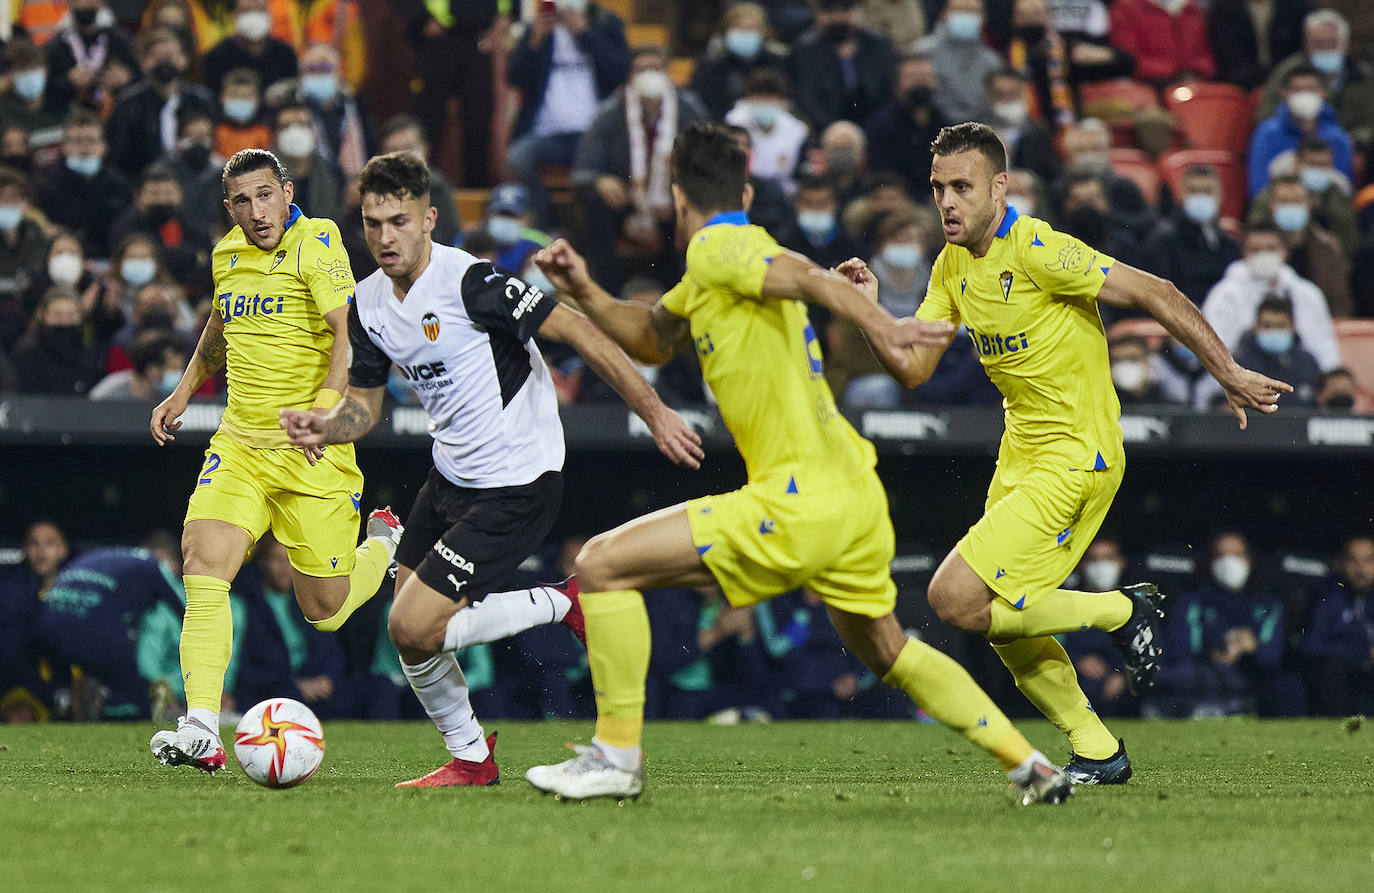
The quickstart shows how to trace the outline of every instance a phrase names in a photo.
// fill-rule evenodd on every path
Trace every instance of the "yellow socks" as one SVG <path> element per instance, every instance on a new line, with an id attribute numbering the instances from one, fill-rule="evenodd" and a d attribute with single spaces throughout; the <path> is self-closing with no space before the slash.
<path id="1" fill-rule="evenodd" d="M 597 741 L 614 748 L 629 749 L 639 747 L 643 729 L 644 689 L 650 657 L 651 639 L 647 614 L 641 593 L 632 589 L 595 593 L 582 593 L 581 602 L 586 624 L 587 651 L 598 714 L 595 735 Z"/>
<path id="2" fill-rule="evenodd" d="M 324 632 L 333 632 L 339 629 L 350 616 L 377 593 L 392 559 L 391 552 L 382 540 L 368 537 L 355 551 L 354 568 L 349 578 L 350 584 L 349 592 L 343 605 L 333 616 L 319 621 L 310 621 L 313 626 Z"/>
<path id="3" fill-rule="evenodd" d="M 1075 753 L 1090 759 L 1106 759 L 1116 752 L 1118 743 L 1093 710 L 1078 684 L 1073 665 L 1061 644 L 1050 635 L 992 646 L 1012 674 L 1018 687 L 1035 706 L 1060 729 L 1068 735 Z"/>
<path id="4" fill-rule="evenodd" d="M 994 597 L 991 602 L 991 622 L 987 638 L 994 640 L 1022 639 L 1078 631 L 1090 628 L 1112 631 L 1122 626 L 1131 617 L 1132 603 L 1120 590 L 1104 593 L 1090 593 L 1071 590 L 1057 589 L 1039 596 L 1030 605 L 1021 600 L 1021 608 L 1003 598 Z"/>
<path id="5" fill-rule="evenodd" d="M 233 633 L 228 581 L 206 576 L 188 575 L 183 578 L 187 601 L 180 641 L 180 658 L 188 709 L 198 709 L 210 711 L 217 715 L 220 710 L 224 679 L 231 657 Z"/>
<path id="6" fill-rule="evenodd" d="M 908 639 L 883 681 L 901 689 L 926 713 L 957 732 L 995 757 L 1003 769 L 1010 770 L 1018 766 L 1034 753 L 1034 749 L 987 695 L 957 662 L 935 649 L 915 639 Z"/>

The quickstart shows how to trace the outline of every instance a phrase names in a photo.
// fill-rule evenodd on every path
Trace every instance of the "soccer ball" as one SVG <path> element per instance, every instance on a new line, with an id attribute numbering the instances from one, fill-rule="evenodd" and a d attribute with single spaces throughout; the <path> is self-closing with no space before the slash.
<path id="1" fill-rule="evenodd" d="M 325 748 L 324 735 L 318 718 L 305 704 L 289 698 L 273 698 L 257 704 L 244 714 L 236 729 L 234 740 L 235 754 L 244 772 L 252 781 L 270 788 L 285 788 L 294 786 L 308 779 L 321 764 Z"/>

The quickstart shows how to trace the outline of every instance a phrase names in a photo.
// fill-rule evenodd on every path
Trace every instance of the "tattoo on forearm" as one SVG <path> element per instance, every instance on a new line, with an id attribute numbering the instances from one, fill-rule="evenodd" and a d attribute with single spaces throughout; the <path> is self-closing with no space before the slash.
<path id="1" fill-rule="evenodd" d="M 687 320 L 659 307 L 655 307 L 650 314 L 651 323 L 656 336 L 658 349 L 663 356 L 670 357 L 675 355 L 685 348 L 690 340 L 690 326 Z"/>
<path id="2" fill-rule="evenodd" d="M 215 373 L 225 364 L 227 355 L 227 342 L 222 331 L 215 331 L 207 327 L 206 331 L 197 348 L 196 357 L 208 375 Z"/>
<path id="3" fill-rule="evenodd" d="M 331 443 L 346 443 L 359 439 L 373 428 L 374 420 L 367 406 L 350 397 L 346 397 L 338 406 L 329 420 L 326 431 L 326 442 Z"/>

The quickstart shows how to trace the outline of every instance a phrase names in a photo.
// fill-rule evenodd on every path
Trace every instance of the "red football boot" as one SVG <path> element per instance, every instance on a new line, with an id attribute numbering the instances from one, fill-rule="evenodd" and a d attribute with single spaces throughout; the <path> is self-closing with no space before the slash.
<path id="1" fill-rule="evenodd" d="M 421 777 L 397 783 L 395 787 L 489 786 L 499 784 L 499 771 L 494 759 L 494 751 L 497 735 L 494 731 L 486 738 L 489 754 L 485 760 L 476 762 L 453 759 L 443 766 Z"/>
<path id="2" fill-rule="evenodd" d="M 575 576 L 571 576 L 560 584 L 544 584 L 562 593 L 570 599 L 572 605 L 560 623 L 569 629 L 573 634 L 586 647 L 585 619 L 580 602 L 580 587 Z"/>

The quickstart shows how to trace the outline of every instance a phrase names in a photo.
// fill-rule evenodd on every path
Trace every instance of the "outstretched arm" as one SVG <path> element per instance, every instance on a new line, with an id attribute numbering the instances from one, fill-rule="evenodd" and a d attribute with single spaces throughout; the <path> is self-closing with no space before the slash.
<path id="1" fill-rule="evenodd" d="M 216 310 L 212 310 L 198 342 L 194 355 L 188 364 L 179 383 L 172 393 L 154 408 L 150 421 L 150 433 L 159 446 L 176 438 L 170 432 L 177 430 L 182 424 L 177 420 L 185 410 L 192 395 L 225 364 L 227 351 L 223 319 Z"/>
<path id="2" fill-rule="evenodd" d="M 283 409 L 279 413 L 279 424 L 286 430 L 291 444 L 309 450 L 320 450 L 324 445 L 352 442 L 362 438 L 375 426 L 380 416 L 384 387 L 360 388 L 347 385 L 337 405 L 330 411 L 316 410 L 311 411 Z"/>
<path id="3" fill-rule="evenodd" d="M 1194 304 L 1169 281 L 1117 261 L 1110 269 L 1098 297 L 1099 301 L 1120 307 L 1145 309 L 1174 337 L 1196 355 L 1204 367 L 1218 382 L 1226 392 L 1228 404 L 1237 417 L 1241 430 L 1247 427 L 1246 408 L 1268 413 L 1276 412 L 1279 395 L 1294 391 L 1291 385 L 1248 370 L 1239 365 Z"/>

